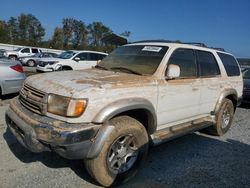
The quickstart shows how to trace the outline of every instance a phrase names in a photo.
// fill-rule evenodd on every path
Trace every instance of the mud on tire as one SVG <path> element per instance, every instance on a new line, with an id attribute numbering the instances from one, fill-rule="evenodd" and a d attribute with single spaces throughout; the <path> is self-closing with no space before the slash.
<path id="1" fill-rule="evenodd" d="M 85 165 L 87 170 L 92 177 L 100 184 L 106 187 L 119 183 L 123 182 L 127 180 L 134 175 L 135 175 L 139 166 L 144 160 L 146 157 L 148 149 L 148 135 L 145 129 L 142 124 L 138 121 L 128 116 L 121 116 L 110 120 L 110 124 L 114 125 L 115 128 L 106 141 L 100 153 L 96 158 L 92 159 L 85 159 Z"/>
<path id="2" fill-rule="evenodd" d="M 221 106 L 217 114 L 216 115 L 216 123 L 212 126 L 207 128 L 207 132 L 210 134 L 217 136 L 221 136 L 225 134 L 229 129 L 231 126 L 234 114 L 234 106 L 232 101 L 226 98 L 224 99 L 223 100 Z"/>

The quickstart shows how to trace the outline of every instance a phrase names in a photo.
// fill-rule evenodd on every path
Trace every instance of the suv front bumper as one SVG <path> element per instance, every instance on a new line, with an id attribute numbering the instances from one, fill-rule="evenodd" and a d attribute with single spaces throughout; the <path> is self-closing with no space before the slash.
<path id="1" fill-rule="evenodd" d="M 30 112 L 21 106 L 21 105 L 17 99 L 13 99 L 11 103 L 9 108 L 6 113 L 6 122 L 8 126 L 11 131 L 22 145 L 31 151 L 34 152 L 50 151 L 52 150 L 64 157 L 70 159 L 79 159 L 88 158 L 89 152 L 94 145 L 95 137 L 99 130 L 102 125 L 91 124 L 93 123 L 79 124 L 71 124 L 55 120 L 47 117 L 43 117 L 36 114 Z"/>

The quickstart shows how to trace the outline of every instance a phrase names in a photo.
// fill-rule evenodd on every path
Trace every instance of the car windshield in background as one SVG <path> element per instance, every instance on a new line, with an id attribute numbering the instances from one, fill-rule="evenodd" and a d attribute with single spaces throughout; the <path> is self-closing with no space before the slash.
<path id="1" fill-rule="evenodd" d="M 62 59 L 69 59 L 75 55 L 75 53 L 71 51 L 68 51 L 61 53 L 58 57 Z"/>
<path id="2" fill-rule="evenodd" d="M 20 48 L 18 48 L 13 51 L 18 51 L 22 49 Z"/>
<path id="3" fill-rule="evenodd" d="M 244 79 L 250 79 L 250 68 L 247 68 L 242 71 L 242 75 Z"/>
<path id="4" fill-rule="evenodd" d="M 98 67 L 101 67 L 110 70 L 139 74 L 144 75 L 151 75 L 155 72 L 164 56 L 168 49 L 169 48 L 165 46 L 143 45 L 136 45 L 134 46 L 126 46 L 120 47 L 116 49 L 108 56 L 101 61 L 98 65 Z"/>

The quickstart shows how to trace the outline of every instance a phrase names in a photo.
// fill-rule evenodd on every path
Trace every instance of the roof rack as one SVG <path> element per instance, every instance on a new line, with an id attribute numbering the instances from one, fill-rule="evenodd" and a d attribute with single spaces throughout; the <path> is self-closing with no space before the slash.
<path id="1" fill-rule="evenodd" d="M 212 47 L 208 47 L 210 48 L 221 51 L 224 51 L 225 53 L 225 49 L 223 48 Z"/>
<path id="2" fill-rule="evenodd" d="M 224 48 L 210 47 L 206 46 L 204 43 L 194 42 L 182 42 L 178 40 L 174 41 L 170 40 L 163 40 L 159 39 L 161 40 L 144 40 L 132 42 L 133 43 L 142 43 L 153 42 L 158 43 L 156 42 L 161 43 L 161 42 L 164 43 L 162 42 L 167 43 L 171 43 L 184 44 L 193 45 L 203 47 L 217 50 L 221 51 L 225 51 L 225 49 Z"/>
<path id="3" fill-rule="evenodd" d="M 183 42 L 176 40 L 178 41 L 166 40 L 160 39 L 158 40 L 144 40 L 132 42 L 133 43 L 140 43 L 153 42 L 159 42 L 162 43 L 160 42 L 169 43 L 181 43 Z"/>
<path id="4" fill-rule="evenodd" d="M 195 45 L 196 46 L 207 47 L 204 43 L 190 42 L 183 42 L 183 44 Z"/>

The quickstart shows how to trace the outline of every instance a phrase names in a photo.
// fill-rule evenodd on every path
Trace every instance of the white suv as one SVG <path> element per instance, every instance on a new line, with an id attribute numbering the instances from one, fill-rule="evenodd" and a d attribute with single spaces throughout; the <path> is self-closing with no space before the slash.
<path id="1" fill-rule="evenodd" d="M 48 72 L 62 70 L 73 70 L 86 69 L 91 68 L 91 67 L 96 65 L 99 60 L 101 60 L 108 55 L 107 53 L 92 51 L 67 51 L 60 54 L 58 58 L 44 58 L 40 61 L 38 63 L 37 69 L 36 67 L 37 72 Z"/>
<path id="2" fill-rule="evenodd" d="M 51 74 L 41 74 L 29 77 L 25 81 L 19 97 L 12 101 L 6 115 L 6 122 L 12 132 L 25 147 L 34 152 L 38 152 L 52 150 L 65 158 L 74 159 L 84 159 L 87 171 L 97 181 L 107 188 L 117 182 L 125 180 L 136 173 L 138 166 L 142 164 L 148 152 L 149 143 L 158 144 L 194 131 L 206 128 L 208 132 L 214 135 L 223 135 L 228 131 L 232 123 L 235 110 L 242 96 L 243 85 L 242 76 L 236 59 L 230 54 L 223 51 L 205 47 L 160 41 L 146 41 L 126 45 L 118 48 L 92 69 L 77 71 L 56 72 Z"/>
<path id="3" fill-rule="evenodd" d="M 8 58 L 11 59 L 15 60 L 21 57 L 25 57 L 32 56 L 38 53 L 39 53 L 43 52 L 41 50 L 37 48 L 24 47 L 22 48 L 18 48 L 12 51 L 11 50 L 4 52 L 4 54 L 3 55 Z"/>

